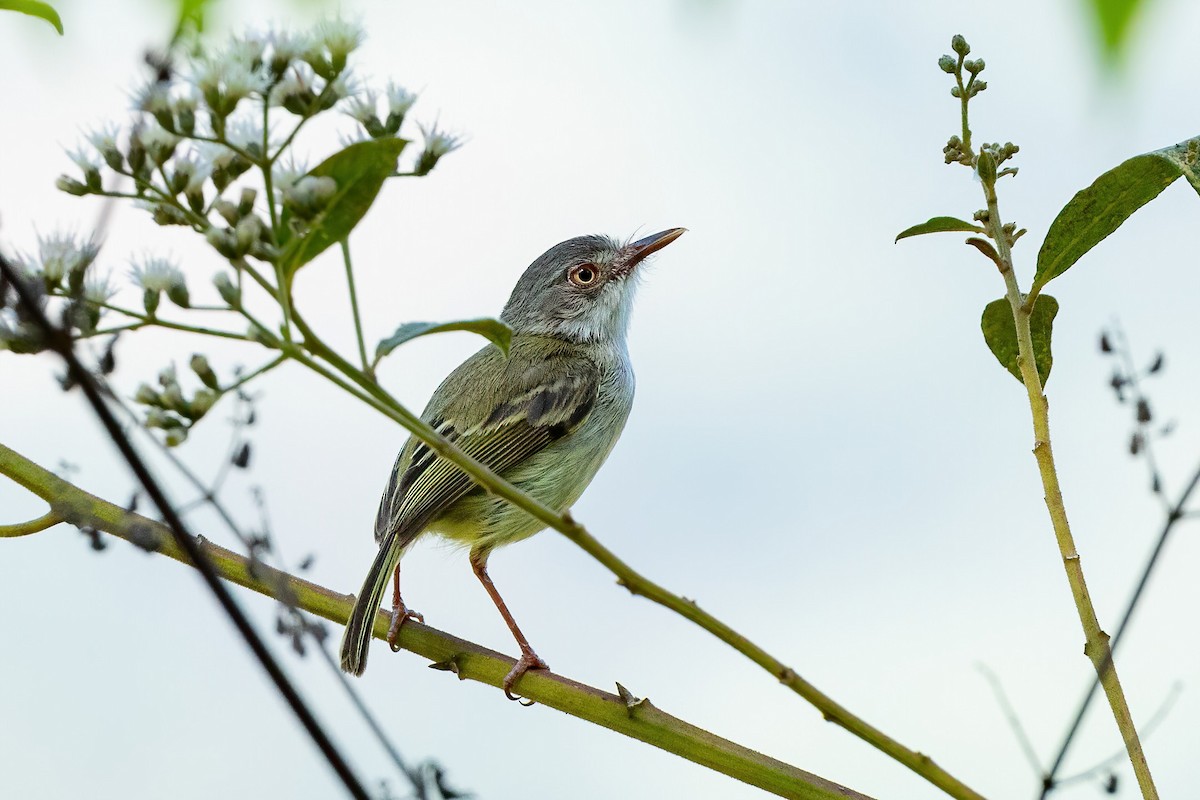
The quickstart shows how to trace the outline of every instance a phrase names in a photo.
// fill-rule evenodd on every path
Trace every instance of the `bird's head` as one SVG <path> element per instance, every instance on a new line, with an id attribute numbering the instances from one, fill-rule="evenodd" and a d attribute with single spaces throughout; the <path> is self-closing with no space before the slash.
<path id="1" fill-rule="evenodd" d="M 501 317 L 515 332 L 546 335 L 577 342 L 619 341 L 625 335 L 638 277 L 638 266 L 650 255 L 666 246 L 684 233 L 685 228 L 672 228 L 628 244 L 622 244 L 608 237 L 597 235 L 577 237 L 555 245 L 534 261 L 518 281 Z"/>

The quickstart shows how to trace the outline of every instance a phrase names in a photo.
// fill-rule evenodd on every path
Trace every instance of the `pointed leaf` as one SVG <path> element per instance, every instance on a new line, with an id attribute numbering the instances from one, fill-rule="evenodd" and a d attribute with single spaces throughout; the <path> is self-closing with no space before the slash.
<path id="1" fill-rule="evenodd" d="M 1038 255 L 1037 268 L 1033 284 L 1035 292 L 1068 269 L 1089 250 L 1117 229 L 1132 214 L 1155 197 L 1182 175 L 1200 193 L 1200 136 L 1163 149 L 1136 156 L 1100 176 L 1093 184 L 1077 193 L 1060 212 L 1052 224 Z"/>
<path id="2" fill-rule="evenodd" d="M 504 323 L 494 319 L 480 319 L 442 323 L 416 322 L 401 324 L 392 335 L 380 341 L 376 350 L 375 362 L 377 363 L 402 344 L 415 338 L 429 334 L 452 331 L 466 331 L 478 334 L 488 339 L 507 355 L 513 331 Z"/>
<path id="3" fill-rule="evenodd" d="M 986 343 L 1001 365 L 1023 383 L 1018 362 L 1019 351 L 1015 324 L 1009 301 L 1004 298 L 988 304 L 983 312 L 981 326 Z M 1052 367 L 1051 338 L 1053 321 L 1060 307 L 1054 296 L 1042 295 L 1037 299 L 1030 321 L 1035 362 L 1042 385 L 1046 383 Z"/>
<path id="4" fill-rule="evenodd" d="M 10 10 L 43 19 L 54 27 L 60 36 L 64 34 L 64 29 L 59 15 L 54 8 L 47 3 L 36 0 L 0 0 L 0 10 Z"/>
<path id="5" fill-rule="evenodd" d="M 347 237 L 372 205 L 385 180 L 395 171 L 397 160 L 407 141 L 399 138 L 390 137 L 354 143 L 336 153 L 311 170 L 307 175 L 331 177 L 338 187 L 324 211 L 314 219 L 305 232 L 299 236 L 292 235 L 284 244 L 281 261 L 285 274 L 290 277 L 300 268 L 333 244 Z"/>
<path id="6" fill-rule="evenodd" d="M 926 222 L 911 227 L 903 231 L 896 237 L 895 241 L 913 236 L 939 232 L 967 232 L 984 233 L 984 229 L 978 225 L 956 218 L 947 216 L 933 217 Z"/>

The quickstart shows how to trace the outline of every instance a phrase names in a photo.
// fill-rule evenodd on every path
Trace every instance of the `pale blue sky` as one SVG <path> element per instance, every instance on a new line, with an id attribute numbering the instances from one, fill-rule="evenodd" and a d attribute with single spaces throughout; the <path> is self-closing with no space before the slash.
<path id="1" fill-rule="evenodd" d="M 658 258 L 642 288 L 630 338 L 639 395 L 622 443 L 574 511 L 610 548 L 651 577 L 716 612 L 848 707 L 991 797 L 1032 797 L 1035 783 L 975 663 L 999 673 L 1043 758 L 1049 758 L 1091 671 L 1041 499 L 1024 393 L 987 352 L 978 331 L 980 310 L 1004 288 L 994 269 L 952 234 L 893 244 L 895 232 L 936 214 L 970 215 L 982 198 L 966 169 L 943 167 L 939 153 L 958 116 L 936 59 L 960 31 L 989 65 L 973 126 L 981 139 L 1018 142 L 1020 177 L 1003 182 L 1002 211 L 1031 231 L 1015 251 L 1026 282 L 1047 223 L 1072 193 L 1127 156 L 1196 135 L 1197 5 L 1159 0 L 1142 22 L 1127 73 L 1115 86 L 1103 81 L 1077 1 L 990 6 L 956 3 L 344 3 L 368 29 L 362 71 L 423 91 L 414 115 L 468 136 L 428 179 L 389 185 L 354 240 L 369 342 L 407 321 L 497 314 L 520 271 L 547 246 L 576 234 L 691 229 Z M 337 784 L 194 575 L 118 543 L 99 556 L 67 528 L 0 544 L 0 794 L 25 798 L 335 797 Z M 1158 454 L 1173 494 L 1200 453 L 1194 235 L 1200 200 L 1176 185 L 1050 288 L 1061 301 L 1049 398 L 1064 492 L 1097 607 L 1110 630 L 1160 522 L 1142 467 L 1124 452 L 1129 419 L 1105 387 L 1111 366 L 1095 351 L 1097 330 L 1118 314 L 1143 357 L 1166 347 L 1169 368 L 1153 387 L 1158 409 L 1181 424 Z M 491 573 L 542 657 L 564 674 L 611 690 L 615 680 L 693 723 L 881 799 L 939 797 L 934 788 L 838 728 L 702 631 L 616 587 L 608 573 L 552 531 L 495 555 Z M 418 657 L 377 648 L 360 687 L 407 757 L 441 759 L 455 784 L 485 797 L 757 798 L 764 795 L 705 769 L 543 708 L 521 709 L 491 689 L 429 671 Z M 28 249 L 39 232 L 91 224 L 97 207 L 52 189 L 82 131 L 124 114 L 144 46 L 158 42 L 172 23 L 161 3 L 63 4 L 66 39 L 34 19 L 0 15 L 0 219 L 4 244 Z M 230 505 L 254 520 L 246 486 L 262 484 L 283 554 L 317 553 L 314 580 L 354 592 L 373 554 L 370 523 L 403 431 L 294 367 L 264 380 L 253 472 L 231 483 Z M 1136 719 L 1144 720 L 1181 680 L 1185 690 L 1146 748 L 1163 796 L 1184 796 L 1200 779 L 1192 743 L 1200 708 L 1200 651 L 1188 633 L 1200 596 L 1197 531 L 1184 527 L 1172 543 L 1119 663 Z M 55 391 L 53 359 L 0 356 L 0 440 L 48 466 L 69 457 L 87 489 L 122 502 L 132 486 L 78 397 Z M 514 644 L 461 554 L 429 543 L 406 558 L 406 597 L 433 625 L 510 653 Z M 365 780 L 398 779 L 324 667 L 271 640 Z M 122 209 L 100 260 L 124 275 L 129 254 L 164 251 L 184 261 L 198 295 L 219 263 L 182 235 Z M 478 341 L 450 334 L 405 345 L 380 376 L 413 409 Z M 298 301 L 336 344 L 354 347 L 339 265 L 332 257 L 309 266 L 297 284 Z M 117 383 L 130 391 L 173 358 L 183 364 L 197 346 L 187 338 L 149 333 L 123 342 Z M 310 19 L 315 6 L 222 4 L 218 29 Z M 1119 747 L 1114 724 L 1096 706 L 1067 770 L 1085 767 Z M 221 415 L 180 453 L 210 472 L 226 447 Z M 0 522 L 40 514 L 38 502 L 0 481 Z M 205 347 L 218 368 L 259 358 L 251 349 Z M 238 595 L 269 632 L 271 604 L 244 592 Z M 211 519 L 198 515 L 195 528 L 221 538 Z M 1058 797 L 1095 797 L 1091 784 Z"/>

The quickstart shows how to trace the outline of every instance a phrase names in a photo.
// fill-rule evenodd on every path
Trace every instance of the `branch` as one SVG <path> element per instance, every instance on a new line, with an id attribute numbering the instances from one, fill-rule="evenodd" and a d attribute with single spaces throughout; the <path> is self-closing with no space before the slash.
<path id="1" fill-rule="evenodd" d="M 982 181 L 988 207 L 986 225 L 989 237 L 995 242 L 1004 267 L 1002 273 L 1017 335 L 1019 353 L 1018 364 L 1031 411 L 1034 440 L 1033 451 L 1045 492 L 1044 497 L 1066 575 L 1085 637 L 1084 653 L 1091 660 L 1123 740 L 1142 795 L 1145 800 L 1157 800 L 1158 794 L 1112 658 L 1109 636 L 1101 628 L 1085 579 L 1081 561 L 1069 524 L 1051 445 L 1048 402 L 1036 367 L 1030 323 L 1032 308 L 1020 291 L 1014 271 L 1010 244 L 1002 225 L 993 178 Z"/>
<path id="2" fill-rule="evenodd" d="M 659 710 L 648 701 L 628 694 L 614 695 L 549 672 L 529 672 L 522 684 L 522 694 L 537 702 L 652 745 L 782 797 L 808 800 L 869 799 L 844 787 L 721 738 Z M 133 513 L 86 492 L 0 444 L 0 473 L 49 503 L 53 513 L 74 526 L 95 528 L 190 566 L 191 562 L 163 524 Z M 348 617 L 355 599 L 248 559 L 198 536 L 197 544 L 215 571 L 225 580 L 277 599 L 285 595 L 296 607 L 343 625 Z M 515 661 L 511 658 L 427 626 L 412 621 L 401 628 L 399 645 L 430 660 L 434 667 L 455 673 L 462 680 L 468 679 L 499 687 Z M 376 617 L 374 636 L 385 641 L 391 619 L 381 611 Z"/>
<path id="3" fill-rule="evenodd" d="M 358 369 L 321 340 L 297 310 L 292 318 L 309 352 L 325 361 L 355 385 L 351 386 L 298 350 L 289 355 L 406 428 L 441 457 L 457 466 L 483 489 L 506 500 L 562 534 L 613 573 L 624 588 L 673 611 L 707 631 L 755 663 L 819 710 L 827 721 L 835 723 L 907 767 L 957 800 L 982 800 L 982 796 L 942 768 L 927 755 L 907 747 L 849 711 L 762 648 L 724 622 L 700 608 L 695 601 L 667 590 L 634 570 L 572 518 L 569 512 L 559 514 L 491 471 L 398 402 L 369 375 Z"/>

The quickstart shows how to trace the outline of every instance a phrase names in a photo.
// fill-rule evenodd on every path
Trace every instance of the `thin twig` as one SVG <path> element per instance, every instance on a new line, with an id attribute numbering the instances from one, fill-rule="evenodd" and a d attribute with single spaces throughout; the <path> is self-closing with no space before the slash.
<path id="1" fill-rule="evenodd" d="M 369 800 L 369 796 L 329 737 L 320 725 L 230 594 L 196 542 L 190 535 L 161 488 L 126 436 L 106 403 L 98 379 L 81 364 L 77 357 L 69 334 L 53 325 L 46 316 L 30 288 L 6 258 L 0 255 L 0 273 L 10 284 L 28 316 L 41 330 L 47 342 L 65 361 L 69 375 L 83 391 L 110 437 L 167 523 L 168 531 L 174 542 L 201 574 L 222 607 L 350 794 L 360 800 Z"/>
<path id="2" fill-rule="evenodd" d="M 998 677 L 985 665 L 980 663 L 975 666 L 989 683 L 998 702 L 1021 748 L 1026 759 L 1036 774 L 1040 775 L 1044 774 L 1044 769 L 1041 765 L 1031 741 L 1028 736 Z"/>
<path id="3" fill-rule="evenodd" d="M 520 686 L 522 694 L 537 702 L 634 738 L 778 795 L 806 800 L 863 799 L 863 795 L 714 735 L 663 712 L 647 700 L 610 694 L 544 670 L 527 673 Z M 186 536 L 187 549 L 167 526 L 91 495 L 0 444 L 0 472 L 51 504 L 72 525 L 93 527 L 188 565 L 206 564 L 225 580 L 278 599 L 280 586 L 287 588 L 288 601 L 298 608 L 339 624 L 346 623 L 355 599 L 246 558 L 204 539 Z M 399 646 L 425 657 L 435 666 L 458 676 L 500 688 L 515 660 L 416 622 L 408 622 L 400 629 Z M 373 635 L 386 641 L 391 616 L 381 611 L 376 616 Z"/>
<path id="4" fill-rule="evenodd" d="M 340 243 L 343 256 L 349 294 L 356 334 L 356 338 L 363 372 L 369 375 L 373 374 L 366 352 L 358 301 L 348 240 L 344 238 Z"/>
<path id="5" fill-rule="evenodd" d="M 62 518 L 55 511 L 50 511 L 38 518 L 21 523 L 4 524 L 0 525 L 0 538 L 15 538 L 40 532 L 62 522 Z"/>

